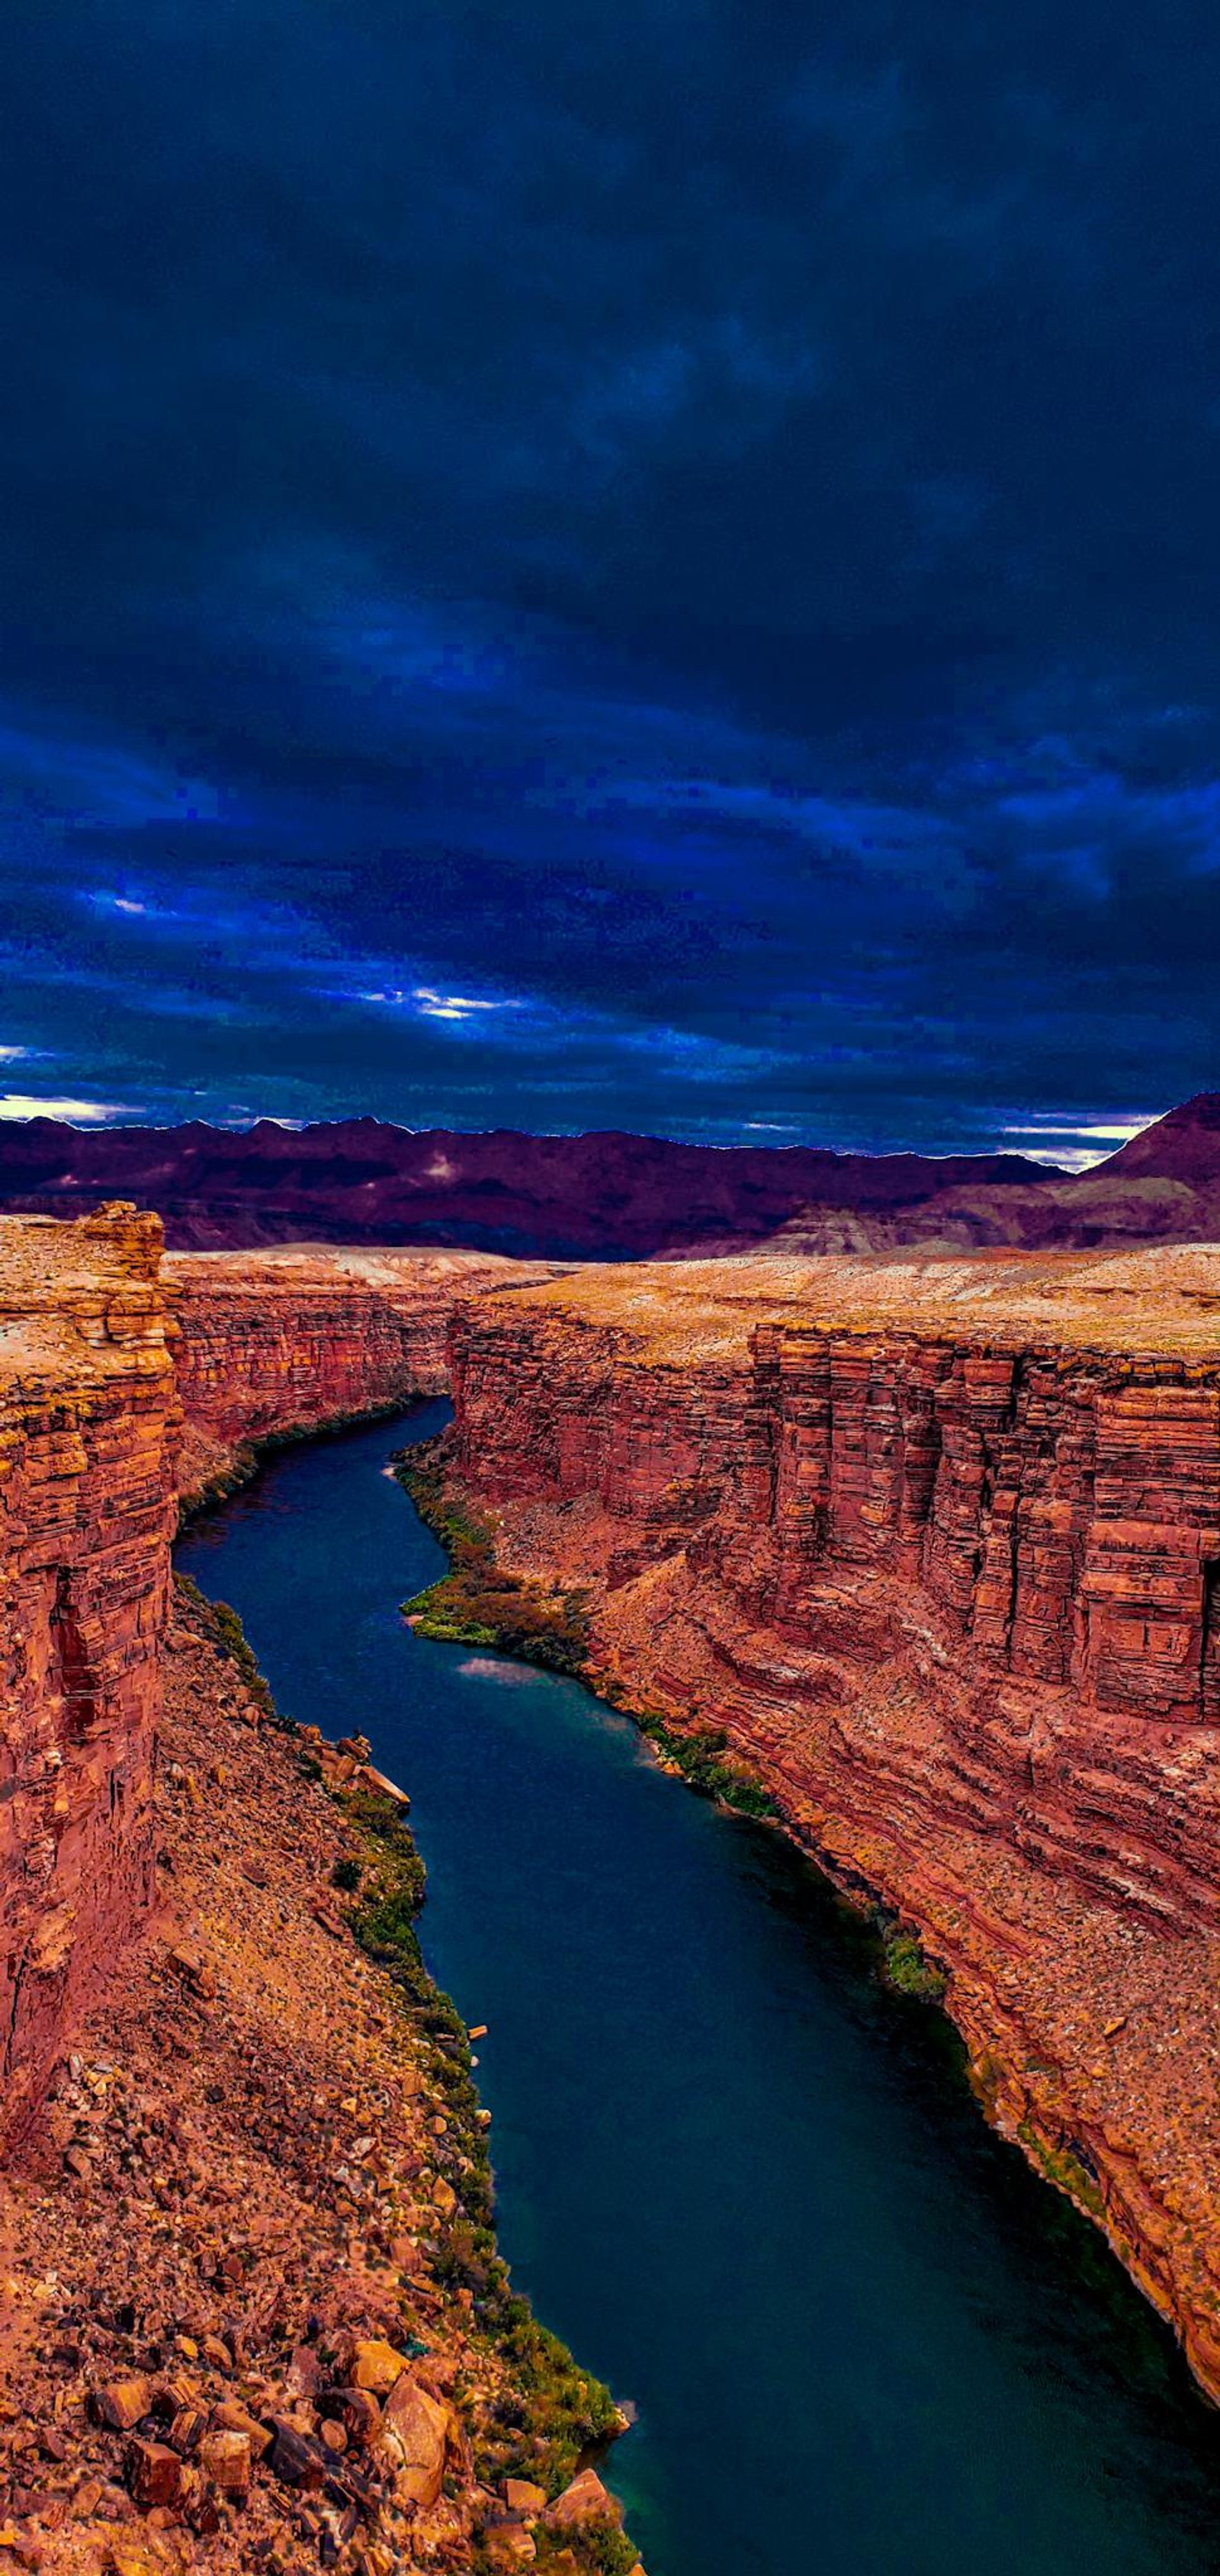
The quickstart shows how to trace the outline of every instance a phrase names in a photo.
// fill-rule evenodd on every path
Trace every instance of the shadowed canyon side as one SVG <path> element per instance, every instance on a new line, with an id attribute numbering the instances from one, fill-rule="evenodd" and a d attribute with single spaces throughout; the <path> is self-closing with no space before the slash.
<path id="1" fill-rule="evenodd" d="M 584 1597 L 590 1678 L 607 1694 L 679 1731 L 712 1727 L 729 1760 L 743 1759 L 797 1834 L 853 1892 L 870 1892 L 916 1928 L 941 1971 L 991 2116 L 1104 2226 L 1131 2271 L 1177 2328 L 1203 2384 L 1220 2395 L 1220 2114 L 1213 2076 L 1220 2044 L 1220 1622 L 1220 1364 L 1215 1349 L 1220 1253 L 1178 1251 L 1083 1261 L 733 1263 L 593 1271 L 458 1311 L 451 1333 L 456 1419 L 447 1447 L 452 1500 L 486 1522 L 500 1569 Z"/>
<path id="2" fill-rule="evenodd" d="M 158 1219 L 119 1206 L 66 1227 L 49 1221 L 0 1220 L 0 1553 L 3 1563 L 4 1713 L 0 1744 L 0 2093 L 5 2133 L 18 2127 L 37 2099 L 58 2047 L 151 1900 L 153 1875 L 152 1772 L 175 1509 L 176 1395 L 157 1281 L 161 1233 Z"/>

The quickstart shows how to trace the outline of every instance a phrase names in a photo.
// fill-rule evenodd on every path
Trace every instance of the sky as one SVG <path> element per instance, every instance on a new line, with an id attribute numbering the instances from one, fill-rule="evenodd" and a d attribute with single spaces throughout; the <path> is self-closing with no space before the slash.
<path id="1" fill-rule="evenodd" d="M 0 550 L 0 1115 L 48 1106 L 85 1120 L 383 1115 L 413 1126 L 640 1129 L 701 1140 L 1028 1150 L 1079 1163 L 1220 1075 L 1220 153 L 1220 19 L 1193 0 L 1166 14 L 1104 0 L 790 6 L 738 0 L 10 0 L 0 19 L 4 538 Z"/>

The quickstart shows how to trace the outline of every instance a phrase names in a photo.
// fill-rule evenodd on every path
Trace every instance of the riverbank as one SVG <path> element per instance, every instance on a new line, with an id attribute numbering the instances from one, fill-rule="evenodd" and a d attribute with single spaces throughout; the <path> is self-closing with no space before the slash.
<path id="1" fill-rule="evenodd" d="M 435 1387 L 405 1385 L 399 1394 L 358 1404 L 346 1410 L 327 1412 L 320 1418 L 227 1443 L 212 1440 L 195 1425 L 187 1423 L 180 1445 L 177 1536 L 182 1537 L 199 1519 L 251 1485 L 266 1462 L 282 1450 L 385 1420 L 394 1420 L 435 1398 Z"/>
<path id="2" fill-rule="evenodd" d="M 359 1739 L 339 1750 L 280 1723 L 235 1622 L 179 1583 L 170 1633 L 157 1788 L 157 1904 L 145 1937 L 132 1946 L 0 2184 L 0 2259 L 6 2296 L 0 2351 L 0 2561 L 69 2576 L 159 2576 L 205 2564 L 217 2576 L 296 2576 L 321 2565 L 351 2576 L 389 2576 L 393 2567 L 486 2570 L 517 2566 L 622 2576 L 637 2565 L 609 2499 L 580 2463 L 621 2427 L 609 2398 L 514 2297 L 495 2251 L 486 2145 L 464 2025 L 424 1973 L 414 1929 L 423 1876 L 397 1800 L 370 1774 Z"/>

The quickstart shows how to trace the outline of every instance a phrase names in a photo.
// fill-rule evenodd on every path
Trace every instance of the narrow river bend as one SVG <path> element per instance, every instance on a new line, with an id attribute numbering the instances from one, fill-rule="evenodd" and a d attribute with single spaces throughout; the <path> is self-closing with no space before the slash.
<path id="1" fill-rule="evenodd" d="M 180 1545 L 177 1562 L 210 1594 L 234 1603 L 282 1708 L 334 1736 L 360 1728 L 413 1797 L 412 1819 L 431 1878 L 422 1934 L 429 1966 L 469 2021 L 491 2025 L 478 2049 L 481 2092 L 492 2113 L 501 2249 L 539 2313 L 640 2417 L 608 2465 L 651 2576 L 1212 2576 L 1220 2569 L 1220 2428 L 1097 2239 L 981 2123 L 940 2016 L 879 1986 L 872 1942 L 778 1837 L 712 1809 L 659 1770 L 632 1726 L 572 1683 L 414 1636 L 396 1606 L 443 1570 L 442 1553 L 384 1467 L 391 1449 L 439 1427 L 444 1406 L 287 1452 Z"/>

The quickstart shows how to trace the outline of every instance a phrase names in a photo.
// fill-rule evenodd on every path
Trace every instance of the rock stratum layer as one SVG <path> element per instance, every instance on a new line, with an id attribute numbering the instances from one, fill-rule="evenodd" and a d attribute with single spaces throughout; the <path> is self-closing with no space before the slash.
<path id="1" fill-rule="evenodd" d="M 114 1949 L 115 1927 L 139 1921 L 152 1888 L 152 1766 L 176 1499 L 177 1400 L 158 1284 L 160 1221 L 122 1208 L 67 1225 L 0 1219 L 0 1564 L 2 1575 L 3 1720 L 0 1731 L 0 2095 L 5 2128 L 18 2123 L 38 2096 L 61 2039 L 87 2000 Z"/>
<path id="2" fill-rule="evenodd" d="M 596 1271 L 458 1310 L 450 1334 L 457 1420 L 449 1446 L 455 1491 L 493 1524 L 497 1561 L 511 1573 L 585 1594 L 594 1684 L 677 1730 L 714 1726 L 766 1786 L 793 1832 L 853 1891 L 870 1891 L 916 1928 L 938 1964 L 992 2117 L 1093 2215 L 1182 2340 L 1203 2384 L 1220 2396 L 1220 1354 L 1220 1253 L 1177 1251 L 1095 1260 L 1009 1256 L 986 1262 L 750 1262 Z"/>

